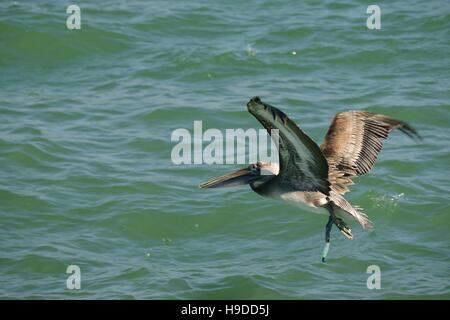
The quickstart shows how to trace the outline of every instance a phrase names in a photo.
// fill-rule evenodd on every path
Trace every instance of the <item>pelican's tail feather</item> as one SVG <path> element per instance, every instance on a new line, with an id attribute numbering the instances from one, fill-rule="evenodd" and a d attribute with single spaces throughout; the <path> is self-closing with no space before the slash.
<path id="1" fill-rule="evenodd" d="M 363 229 L 373 229 L 373 224 L 366 214 L 362 212 L 362 208 L 356 206 L 352 206 L 346 199 L 337 193 L 331 190 L 330 195 L 330 199 L 335 209 L 341 209 L 336 212 L 342 211 L 346 214 L 347 218 L 349 216 L 359 222 Z"/>

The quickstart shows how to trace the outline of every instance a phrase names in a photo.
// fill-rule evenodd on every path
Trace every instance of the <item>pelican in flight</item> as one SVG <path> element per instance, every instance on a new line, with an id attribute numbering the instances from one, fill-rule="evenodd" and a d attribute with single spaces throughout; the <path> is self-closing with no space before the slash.
<path id="1" fill-rule="evenodd" d="M 349 203 L 343 196 L 348 191 L 348 186 L 353 184 L 352 178 L 368 173 L 373 166 L 382 147 L 382 141 L 387 138 L 390 132 L 397 128 L 413 139 L 420 139 L 418 133 L 405 122 L 382 115 L 358 110 L 337 113 L 332 121 L 324 140 L 319 146 L 307 135 L 282 111 L 264 102 L 258 97 L 254 97 L 247 104 L 248 110 L 278 142 L 279 165 L 272 163 L 258 162 L 235 172 L 221 176 L 200 184 L 199 188 L 212 188 L 234 186 L 246 184 L 250 185 L 251 189 L 260 195 L 297 203 L 305 204 L 310 207 L 326 209 L 329 217 L 325 230 L 325 245 L 322 256 L 323 263 L 329 250 L 331 229 L 334 224 L 345 237 L 353 239 L 352 232 L 343 218 L 355 219 L 365 229 L 372 229 L 372 223 L 362 209 Z M 277 137 L 271 132 L 277 132 Z"/>

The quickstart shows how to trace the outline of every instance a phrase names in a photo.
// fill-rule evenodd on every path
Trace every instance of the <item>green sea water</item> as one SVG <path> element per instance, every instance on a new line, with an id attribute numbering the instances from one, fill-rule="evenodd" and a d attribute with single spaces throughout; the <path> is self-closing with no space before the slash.
<path id="1" fill-rule="evenodd" d="M 41 299 L 229 299 L 450 299 L 450 219 L 449 195 L 450 149 L 450 2 L 446 1 L 277 1 L 273 0 L 225 1 L 0 1 L 0 298 Z M 346 199 L 364 208 L 376 226 L 370 233 L 353 224 L 354 240 L 348 241 L 334 229 L 328 263 L 320 262 L 326 216 L 312 214 L 307 210 L 258 196 L 248 188 L 203 190 L 197 188 L 198 183 L 241 166 L 237 165 L 174 165 L 171 160 L 171 132 L 178 128 L 193 129 L 193 121 L 201 120 L 205 128 L 260 128 L 259 124 L 246 110 L 245 103 L 254 95 L 282 109 L 319 144 L 335 112 L 359 108 L 408 121 L 425 139 L 417 144 L 397 131 L 390 136 L 372 173 L 357 179 Z M 67 30 L 67 5 L 76 3 L 81 9 L 81 30 Z M 366 25 L 368 4 L 378 4 L 381 9 L 381 30 L 369 30 Z M 69 290 L 66 286 L 68 265 L 78 265 L 81 271 L 81 290 Z M 381 272 L 381 289 L 369 290 L 366 285 L 369 265 L 379 265 Z"/>

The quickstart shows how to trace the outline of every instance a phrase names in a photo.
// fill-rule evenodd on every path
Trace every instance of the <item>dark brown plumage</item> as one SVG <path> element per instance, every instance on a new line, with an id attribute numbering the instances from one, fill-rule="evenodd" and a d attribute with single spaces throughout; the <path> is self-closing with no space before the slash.
<path id="1" fill-rule="evenodd" d="M 382 141 L 387 138 L 389 134 L 392 130 L 397 128 L 412 138 L 420 139 L 420 137 L 414 129 L 405 122 L 385 116 L 364 111 L 349 111 L 336 114 L 332 122 L 323 142 L 320 147 L 329 165 L 329 180 L 333 191 L 344 195 L 348 190 L 347 186 L 353 184 L 351 179 L 355 176 L 368 173 L 373 167 L 382 148 Z"/>

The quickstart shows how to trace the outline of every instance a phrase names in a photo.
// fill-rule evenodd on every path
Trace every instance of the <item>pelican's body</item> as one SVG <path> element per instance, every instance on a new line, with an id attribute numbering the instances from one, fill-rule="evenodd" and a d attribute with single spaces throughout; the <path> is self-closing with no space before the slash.
<path id="1" fill-rule="evenodd" d="M 294 192 L 289 192 L 281 194 L 280 197 L 283 200 L 292 202 L 296 204 L 303 204 L 309 207 L 316 208 L 321 208 L 328 203 L 327 196 L 320 192 L 312 192 L 296 191 Z"/>
<path id="2" fill-rule="evenodd" d="M 334 118 L 323 143 L 319 146 L 300 129 L 281 111 L 255 97 L 250 100 L 247 105 L 248 110 L 272 135 L 272 130 L 276 129 L 278 140 L 279 164 L 259 162 L 237 171 L 211 180 L 200 185 L 203 188 L 211 188 L 249 184 L 253 191 L 263 196 L 275 198 L 299 204 L 304 204 L 309 207 L 322 209 L 330 215 L 326 226 L 325 239 L 326 243 L 322 260 L 324 261 L 329 247 L 331 227 L 334 223 L 346 238 L 352 239 L 353 235 L 343 219 L 351 218 L 359 222 L 364 229 L 372 228 L 372 223 L 360 209 L 350 204 L 343 196 L 348 190 L 347 186 L 353 183 L 351 179 L 355 176 L 367 173 L 373 166 L 382 147 L 382 142 L 393 129 L 397 128 L 413 138 L 420 138 L 415 130 L 404 122 L 384 116 L 363 111 L 351 111 L 338 113 Z"/>

